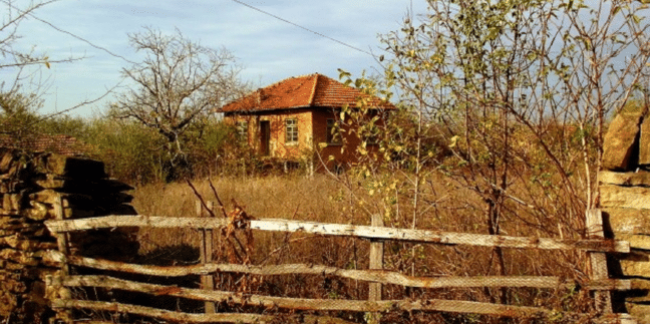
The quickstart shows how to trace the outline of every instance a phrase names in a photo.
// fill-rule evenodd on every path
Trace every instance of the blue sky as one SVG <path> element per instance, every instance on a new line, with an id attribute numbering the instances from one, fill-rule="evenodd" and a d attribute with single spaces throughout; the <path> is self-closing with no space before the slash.
<path id="1" fill-rule="evenodd" d="M 187 37 L 209 47 L 224 47 L 234 54 L 242 68 L 241 78 L 259 87 L 293 76 L 318 72 L 337 79 L 339 68 L 352 72 L 353 76 L 378 67 L 373 57 L 291 25 L 230 0 L 144 1 L 122 0 L 60 0 L 38 9 L 34 14 L 39 18 L 130 60 L 137 61 L 139 56 L 129 47 L 127 34 L 141 31 L 145 25 L 171 33 L 177 28 Z M 120 71 L 131 64 L 30 18 L 20 25 L 19 34 L 23 36 L 17 45 L 23 49 L 34 46 L 37 52 L 45 53 L 52 59 L 60 59 L 72 56 L 84 56 L 83 60 L 72 63 L 54 65 L 49 69 L 40 68 L 48 85 L 41 113 L 46 114 L 67 109 L 85 100 L 95 99 L 120 82 L 122 78 Z M 411 4 L 411 0 L 339 0 L 317 1 L 282 0 L 276 1 L 240 0 L 302 26 L 362 49 L 380 55 L 382 51 L 378 36 L 397 29 Z M 110 96 L 100 102 L 75 110 L 72 116 L 93 116 L 101 113 L 111 99 Z M 425 13 L 426 0 L 412 0 L 414 13 Z M 2 70 L 0 76 L 2 81 L 10 80 L 12 71 Z M 13 5 L 23 8 L 30 3 L 26 0 L 16 0 Z M 6 3 L 0 3 L 2 10 L 6 10 Z"/>

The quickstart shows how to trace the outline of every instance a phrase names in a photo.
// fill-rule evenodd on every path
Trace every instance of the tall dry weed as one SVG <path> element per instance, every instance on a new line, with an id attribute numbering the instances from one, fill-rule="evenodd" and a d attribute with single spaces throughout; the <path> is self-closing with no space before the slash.
<path id="1" fill-rule="evenodd" d="M 382 208 L 395 208 L 395 204 L 409 199 L 409 192 L 397 192 L 390 205 L 382 195 L 368 195 L 368 185 L 364 179 L 357 179 L 354 187 L 341 187 L 341 180 L 319 173 L 312 178 L 290 174 L 279 176 L 255 177 L 223 177 L 211 179 L 228 212 L 233 209 L 233 200 L 243 207 L 248 215 L 257 218 L 279 218 L 332 223 L 370 224 L 369 213 L 383 213 Z M 292 233 L 255 232 L 255 244 L 250 262 L 254 264 L 318 264 L 347 269 L 368 269 L 369 242 L 352 238 L 334 238 Z M 495 265 L 489 248 L 405 243 L 397 242 L 385 242 L 384 268 L 415 276 L 483 276 L 494 272 Z M 248 276 L 244 281 L 241 276 L 223 274 L 216 277 L 217 289 L 241 291 L 241 282 L 246 282 L 246 292 L 300 298 L 350 299 L 368 299 L 368 283 L 327 276 L 281 276 L 264 278 Z M 431 176 L 422 195 L 434 202 L 418 222 L 418 228 L 453 232 L 486 233 L 479 197 L 469 191 L 446 182 L 444 177 Z M 586 262 L 583 252 L 505 250 L 507 274 L 517 276 L 557 276 L 570 280 L 583 280 Z M 186 183 L 147 185 L 136 189 L 134 204 L 140 214 L 162 216 L 195 217 L 197 197 Z M 188 263 L 199 262 L 198 253 L 190 253 L 185 249 L 176 249 L 175 246 L 194 247 L 198 251 L 200 235 L 198 231 L 189 229 L 144 229 L 140 231 L 141 254 L 150 259 L 174 259 L 180 252 L 194 259 L 181 259 Z M 508 302 L 515 305 L 544 306 L 567 311 L 570 304 L 585 309 L 589 293 L 547 289 L 506 288 Z M 503 220 L 503 235 L 559 237 L 558 228 L 573 226 L 565 223 L 565 218 L 541 219 L 527 207 L 512 204 L 518 218 Z M 440 298 L 495 302 L 495 289 L 424 289 L 385 285 L 384 299 L 423 299 Z M 400 210 L 385 217 L 386 226 L 407 227 L 411 224 L 409 204 L 404 202 Z M 207 179 L 192 182 L 205 200 L 214 199 Z M 228 262 L 227 256 L 220 254 L 218 246 L 224 237 L 216 233 L 214 261 Z M 579 231 L 566 231 L 562 234 L 567 238 L 578 238 Z M 548 208 L 557 208 L 562 204 L 556 198 Z M 445 320 L 456 322 L 455 316 L 444 315 Z M 427 315 L 418 321 L 442 315 Z M 479 316 L 477 320 L 490 320 Z"/>

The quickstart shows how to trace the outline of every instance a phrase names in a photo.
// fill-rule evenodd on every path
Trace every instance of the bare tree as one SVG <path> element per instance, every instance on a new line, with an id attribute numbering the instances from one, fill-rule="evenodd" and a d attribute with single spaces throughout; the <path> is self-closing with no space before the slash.
<path id="1" fill-rule="evenodd" d="M 20 38 L 18 31 L 21 23 L 27 19 L 33 12 L 46 5 L 54 1 L 50 1 L 37 3 L 31 3 L 27 6 L 23 8 L 18 8 L 13 1 L 7 0 L 1 0 L 5 5 L 4 11 L 0 25 L 0 54 L 3 58 L 3 62 L 0 65 L 0 69 L 6 69 L 13 68 L 17 70 L 14 78 L 8 84 L 6 80 L 2 82 L 3 88 L 10 85 L 10 89 L 2 89 L 6 92 L 10 92 L 20 85 L 19 81 L 23 78 L 21 73 L 26 66 L 40 64 L 49 68 L 50 64 L 49 58 L 43 54 L 35 53 L 33 49 L 26 51 L 17 48 L 17 43 Z"/>
<path id="2" fill-rule="evenodd" d="M 0 134 L 10 137 L 15 147 L 25 147 L 30 145 L 25 145 L 35 133 L 38 120 L 36 112 L 43 104 L 41 96 L 47 89 L 48 85 L 47 79 L 41 71 L 45 68 L 49 69 L 51 64 L 72 62 L 81 58 L 69 57 L 51 59 L 44 53 L 37 52 L 33 47 L 28 49 L 20 41 L 21 36 L 19 30 L 22 23 L 41 8 L 56 1 L 30 2 L 26 5 L 21 5 L 19 1 L 2 0 L 0 28 L 0 55 L 3 59 L 0 63 L 0 68 L 8 77 L 0 82 Z"/>
<path id="3" fill-rule="evenodd" d="M 174 35 L 165 35 L 161 31 L 147 28 L 143 32 L 129 35 L 132 46 L 139 52 L 144 52 L 145 56 L 143 61 L 123 70 L 123 74 L 136 85 L 120 96 L 116 103 L 111 105 L 111 112 L 114 117 L 134 119 L 156 130 L 168 140 L 167 150 L 171 157 L 172 168 L 179 162 L 183 164 L 187 162 L 183 148 L 183 136 L 188 127 L 202 116 L 232 97 L 242 87 L 237 78 L 238 71 L 233 54 L 225 49 L 213 49 L 199 44 L 184 37 L 178 29 Z"/>
<path id="4" fill-rule="evenodd" d="M 386 58 L 380 57 L 386 73 L 385 86 L 397 88 L 408 122 L 395 118 L 387 126 L 381 150 L 385 166 L 401 163 L 400 167 L 405 181 L 384 180 L 380 171 L 370 184 L 381 183 L 381 187 L 366 185 L 371 192 L 396 193 L 390 204 L 362 205 L 389 209 L 384 213 L 413 223 L 434 219 L 440 200 L 433 189 L 423 193 L 423 186 L 441 177 L 449 187 L 465 193 L 462 202 L 482 214 L 476 229 L 495 236 L 509 231 L 575 239 L 584 233 L 585 210 L 595 205 L 595 174 L 599 167 L 606 119 L 635 99 L 647 103 L 648 63 L 650 56 L 647 16 L 650 6 L 639 2 L 622 1 L 460 0 L 430 1 L 428 13 L 414 19 L 412 15 L 406 18 L 401 29 L 381 37 L 387 51 Z M 510 265 L 500 248 L 495 248 L 484 270 L 485 274 L 507 275 Z M 433 138 L 442 139 L 448 155 L 441 158 L 430 144 Z M 491 299 L 506 301 L 508 294 L 503 290 L 487 292 Z M 356 80 L 355 85 L 365 87 L 371 93 L 377 91 L 370 81 Z M 580 264 L 567 255 L 565 260 L 553 260 L 569 265 Z M 577 266 L 572 275 L 581 276 L 585 271 Z M 364 170 L 366 179 L 372 174 Z M 409 200 L 408 210 L 403 202 Z"/>

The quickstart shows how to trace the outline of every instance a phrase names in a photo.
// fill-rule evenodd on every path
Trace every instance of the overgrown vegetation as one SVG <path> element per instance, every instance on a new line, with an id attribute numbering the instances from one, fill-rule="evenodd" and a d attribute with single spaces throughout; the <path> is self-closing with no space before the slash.
<path id="1" fill-rule="evenodd" d="M 381 37 L 388 53 L 380 58 L 385 68 L 384 79 L 354 78 L 343 70 L 340 77 L 369 94 L 390 99 L 397 92 L 402 113 L 385 124 L 369 117 L 369 103 L 363 100 L 345 111 L 340 122 L 360 126 L 356 131 L 360 138 L 381 137 L 379 150 L 367 150 L 368 140 L 356 149 L 359 156 L 368 162 L 350 171 L 347 177 L 335 177 L 357 203 L 354 212 L 366 215 L 381 213 L 392 226 L 419 228 L 433 223 L 439 230 L 457 219 L 446 213 L 440 218 L 440 208 L 449 197 L 456 202 L 456 208 L 472 209 L 471 226 L 465 230 L 494 235 L 513 234 L 576 239 L 584 235 L 584 215 L 597 201 L 595 175 L 599 168 L 607 117 L 627 106 L 647 105 L 647 63 L 650 57 L 646 32 L 649 25 L 643 22 L 648 13 L 648 5 L 626 1 L 590 3 L 579 1 L 562 2 L 544 1 L 429 1 L 429 13 L 418 17 L 408 16 L 400 30 Z M 491 250 L 488 259 L 473 265 L 472 269 L 482 268 L 482 275 L 509 275 L 524 273 L 520 259 L 498 247 Z M 565 255 L 557 259 L 546 259 L 567 276 L 578 279 L 588 272 L 579 255 Z M 493 302 L 510 303 L 523 297 L 511 289 L 485 289 L 482 297 Z M 414 275 L 428 267 L 418 262 L 418 246 L 404 245 L 398 249 L 408 255 L 409 271 Z M 627 53 L 625 65 L 615 60 L 620 53 Z M 450 271 L 467 271 L 467 266 Z M 445 189 L 435 188 L 442 183 Z"/>
<path id="2" fill-rule="evenodd" d="M 35 97 L 12 92 L 2 93 L 0 121 L 22 137 L 61 133 L 73 135 L 89 145 L 88 155 L 106 161 L 109 173 L 129 183 L 146 184 L 135 192 L 138 212 L 151 215 L 193 216 L 195 198 L 187 186 L 168 182 L 176 179 L 220 175 L 214 180 L 225 201 L 236 199 L 254 217 L 289 218 L 341 223 L 368 224 L 372 214 L 382 214 L 387 226 L 489 234 L 577 239 L 585 236 L 584 214 L 597 203 L 595 175 L 599 167 L 607 118 L 625 107 L 648 109 L 647 69 L 650 53 L 647 28 L 648 5 L 620 0 L 596 3 L 534 0 L 494 1 L 449 1 L 429 1 L 429 13 L 418 17 L 408 15 L 401 30 L 381 37 L 388 53 L 381 57 L 386 72 L 382 79 L 354 78 L 342 70 L 341 78 L 367 93 L 399 102 L 399 108 L 386 123 L 368 115 L 368 101 L 343 110 L 340 122 L 358 126 L 353 130 L 364 141 L 361 146 L 343 148 L 356 151 L 362 163 L 341 173 L 325 173 L 309 179 L 300 176 L 236 177 L 262 172 L 262 165 L 251 151 L 237 139 L 236 131 L 205 113 L 210 103 L 194 101 L 173 107 L 179 114 L 166 116 L 155 109 L 168 104 L 146 94 L 152 61 L 124 72 L 142 85 L 119 100 L 110 116 L 89 121 L 66 118 L 37 119 Z M 530 274 L 556 276 L 581 282 L 589 279 L 585 254 L 574 252 L 539 252 L 388 243 L 385 268 L 416 276 L 506 276 Z M 353 239 L 307 238 L 298 234 L 282 236 L 268 234 L 257 237 L 252 263 L 316 263 L 343 268 L 366 269 L 368 246 Z M 595 312 L 588 292 L 504 288 L 496 289 L 432 290 L 385 287 L 386 299 L 410 299 L 448 298 L 547 307 L 560 311 Z M 312 277 L 259 280 L 246 291 L 306 298 L 337 298 L 366 299 L 367 288 L 354 281 Z M 165 231 L 141 231 L 142 254 L 154 258 L 180 244 L 198 245 L 196 234 L 181 230 L 172 237 Z M 486 322 L 488 318 L 411 313 L 392 314 L 384 319 L 397 323 L 454 322 Z M 206 197 L 211 192 L 204 182 L 199 188 Z M 140 38 L 133 38 L 134 43 L 147 48 Z M 220 288 L 240 289 L 229 283 Z M 366 149 L 377 142 L 378 150 Z M 210 91 L 195 98 L 206 99 Z M 170 72 L 164 67 L 154 73 Z M 624 62 L 615 60 L 625 54 Z"/>

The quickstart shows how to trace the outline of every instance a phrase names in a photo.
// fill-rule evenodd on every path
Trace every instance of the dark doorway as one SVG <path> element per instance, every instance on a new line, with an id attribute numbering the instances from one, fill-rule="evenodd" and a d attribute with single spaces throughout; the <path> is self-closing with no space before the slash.
<path id="1" fill-rule="evenodd" d="M 264 156 L 268 156 L 270 153 L 270 122 L 268 121 L 261 121 L 260 123 L 261 145 L 261 154 Z"/>

